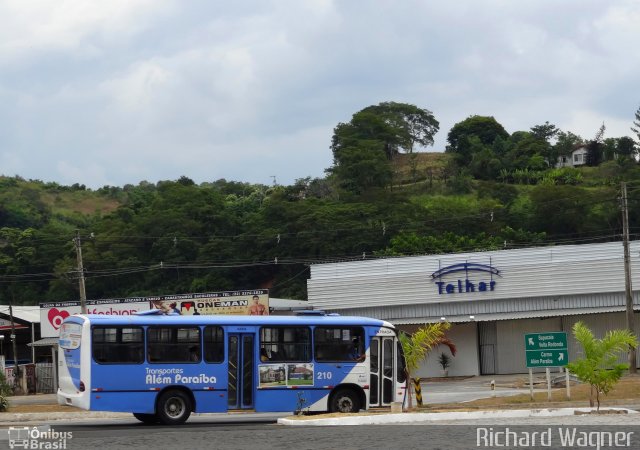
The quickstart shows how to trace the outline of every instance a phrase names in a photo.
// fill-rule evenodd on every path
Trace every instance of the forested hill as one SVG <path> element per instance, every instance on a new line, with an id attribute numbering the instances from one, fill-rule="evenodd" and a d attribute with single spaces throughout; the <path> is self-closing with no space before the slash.
<path id="1" fill-rule="evenodd" d="M 438 124 L 422 115 L 426 110 L 401 109 L 402 105 L 386 103 L 356 113 L 352 122 L 337 125 L 333 138 L 334 166 L 327 170 L 327 178 L 299 179 L 293 186 L 267 186 L 220 180 L 197 184 L 185 176 L 175 180 L 90 190 L 81 185 L 66 186 L 14 177 L 0 177 L 0 303 L 28 304 L 79 299 L 75 238 L 78 229 L 84 262 L 87 295 L 90 299 L 261 288 L 269 288 L 272 297 L 305 299 L 310 263 L 342 260 L 592 242 L 621 239 L 620 191 L 621 181 L 628 183 L 630 228 L 635 235 L 640 224 L 640 170 L 633 155 L 615 154 L 608 159 L 603 147 L 596 148 L 602 157 L 581 167 L 555 169 L 549 159 L 564 154 L 549 136 L 535 136 L 534 131 L 505 134 L 484 117 L 458 133 L 451 133 L 446 153 L 414 152 L 416 142 L 426 147 Z M 383 117 L 377 132 L 371 133 L 372 126 L 360 128 L 363 120 L 375 121 Z"/>

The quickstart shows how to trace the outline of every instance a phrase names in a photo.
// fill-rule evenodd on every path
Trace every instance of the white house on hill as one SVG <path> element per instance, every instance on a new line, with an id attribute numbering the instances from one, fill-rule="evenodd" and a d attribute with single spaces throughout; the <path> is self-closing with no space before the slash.
<path id="1" fill-rule="evenodd" d="M 573 150 L 570 155 L 566 156 L 559 156 L 557 162 L 555 166 L 556 168 L 581 166 L 586 164 L 587 154 L 587 149 L 586 145 L 580 145 Z"/>

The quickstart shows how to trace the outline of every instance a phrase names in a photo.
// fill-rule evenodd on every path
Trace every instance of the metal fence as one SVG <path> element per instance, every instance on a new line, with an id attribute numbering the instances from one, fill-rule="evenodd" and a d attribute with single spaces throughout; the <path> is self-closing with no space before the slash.
<path id="1" fill-rule="evenodd" d="M 52 363 L 36 363 L 36 393 L 56 393 L 56 384 L 54 378 L 54 368 Z"/>

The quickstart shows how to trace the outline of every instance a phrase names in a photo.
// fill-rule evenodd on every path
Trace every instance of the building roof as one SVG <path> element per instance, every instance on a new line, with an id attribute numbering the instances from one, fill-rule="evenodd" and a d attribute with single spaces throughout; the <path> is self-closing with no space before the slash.
<path id="1" fill-rule="evenodd" d="M 43 338 L 36 341 L 32 343 L 28 343 L 27 346 L 33 346 L 37 347 L 48 346 L 57 346 L 59 338 L 55 337 L 46 337 L 48 338 Z"/>
<path id="2" fill-rule="evenodd" d="M 432 323 L 443 321 L 454 323 L 495 321 L 500 320 L 505 320 L 552 317 L 613 312 L 621 312 L 626 310 L 624 306 L 613 306 L 611 307 L 589 308 L 572 308 L 551 310 L 510 312 L 444 317 L 444 320 L 440 317 L 403 318 L 399 319 L 386 319 L 394 325 L 402 325 Z M 634 310 L 640 310 L 640 305 L 634 305 Z"/>
<path id="3" fill-rule="evenodd" d="M 32 323 L 40 323 L 40 308 L 39 304 L 34 306 L 13 306 L 13 317 L 16 319 Z M 9 305 L 0 305 L 0 317 L 4 318 L 9 321 L 10 316 L 9 309 Z"/>
<path id="4" fill-rule="evenodd" d="M 295 300 L 269 297 L 269 307 L 274 308 L 278 310 L 295 309 L 313 309 L 311 304 L 305 300 Z"/>

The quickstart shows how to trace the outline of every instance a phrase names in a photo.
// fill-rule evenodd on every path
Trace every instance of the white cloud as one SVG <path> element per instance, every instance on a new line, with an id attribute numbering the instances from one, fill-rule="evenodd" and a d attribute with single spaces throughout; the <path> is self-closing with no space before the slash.
<path id="1" fill-rule="evenodd" d="M 15 60 L 22 60 L 39 55 L 47 51 L 90 51 L 98 42 L 92 43 L 88 38 L 94 38 L 108 42 L 117 42 L 129 38 L 148 26 L 149 18 L 168 13 L 171 5 L 167 0 L 112 0 L 108 1 L 86 0 L 41 0 L 36 2 L 19 0 L 6 0 L 0 4 L 0 60 L 8 61 Z"/>
<path id="2" fill-rule="evenodd" d="M 378 0 L 373 5 L 325 0 L 304 1 L 259 0 L 231 3 L 218 0 L 117 0 L 106 2 L 78 0 L 7 1 L 0 4 L 0 143 L 3 173 L 19 172 L 23 177 L 94 186 L 174 179 L 183 174 L 201 182 L 218 178 L 268 183 L 272 174 L 282 183 L 309 175 L 320 176 L 331 163 L 330 140 L 334 126 L 365 106 L 391 100 L 412 103 L 431 110 L 442 125 L 433 149 L 444 150 L 448 129 L 471 114 L 492 115 L 511 132 L 548 122 L 590 138 L 604 120 L 609 137 L 627 134 L 640 98 L 635 98 L 640 62 L 634 57 L 639 35 L 640 4 L 630 0 L 568 0 L 555 5 L 532 1 L 417 1 L 396 2 Z"/>
<path id="3" fill-rule="evenodd" d="M 95 187 L 100 187 L 105 185 L 109 185 L 109 178 L 105 172 L 105 168 L 95 163 L 90 163 L 83 165 L 75 165 L 68 161 L 57 161 L 56 168 L 57 172 L 66 179 L 73 180 L 92 180 L 88 185 Z"/>

